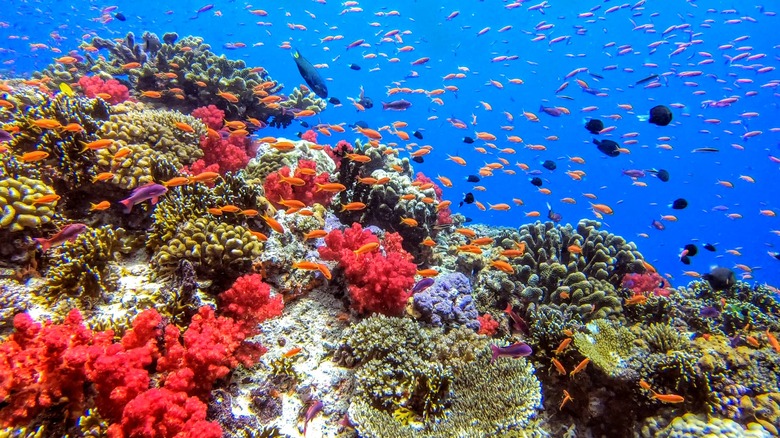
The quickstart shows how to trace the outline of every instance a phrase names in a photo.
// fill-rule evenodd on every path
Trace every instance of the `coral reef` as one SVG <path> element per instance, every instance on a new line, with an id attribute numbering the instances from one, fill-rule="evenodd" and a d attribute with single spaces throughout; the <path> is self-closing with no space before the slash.
<path id="1" fill-rule="evenodd" d="M 590 359 L 592 363 L 608 375 L 615 376 L 623 371 L 627 367 L 626 360 L 630 355 L 635 336 L 623 326 L 617 326 L 604 319 L 591 322 L 586 326 L 591 333 L 576 333 L 573 338 L 573 344 L 582 355 Z"/>

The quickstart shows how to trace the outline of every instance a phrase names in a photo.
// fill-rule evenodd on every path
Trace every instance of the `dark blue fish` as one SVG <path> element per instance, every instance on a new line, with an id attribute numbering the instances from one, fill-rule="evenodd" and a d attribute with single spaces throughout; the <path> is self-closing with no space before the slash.
<path id="1" fill-rule="evenodd" d="M 424 278 L 415 284 L 412 290 L 412 293 L 417 293 L 422 291 L 426 289 L 435 283 L 435 280 L 431 278 Z"/>
<path id="2" fill-rule="evenodd" d="M 300 74 L 306 83 L 315 94 L 321 98 L 326 99 L 328 96 L 328 89 L 323 79 L 317 70 L 311 63 L 302 56 L 298 50 L 294 50 L 293 57 L 298 68 Z"/>
<path id="3" fill-rule="evenodd" d="M 491 365 L 498 357 L 505 357 L 516 358 L 529 356 L 533 352 L 530 346 L 522 342 L 518 342 L 505 347 L 499 347 L 495 344 L 491 344 L 492 357 L 491 358 Z"/>

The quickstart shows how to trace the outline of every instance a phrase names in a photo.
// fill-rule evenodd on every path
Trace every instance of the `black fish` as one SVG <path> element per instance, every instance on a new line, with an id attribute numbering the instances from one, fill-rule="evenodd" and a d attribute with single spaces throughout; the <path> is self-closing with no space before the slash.
<path id="1" fill-rule="evenodd" d="M 671 122 L 673 117 L 671 110 L 667 107 L 663 105 L 658 105 L 650 109 L 650 116 L 648 121 L 653 124 L 660 126 L 667 126 Z"/>
<path id="2" fill-rule="evenodd" d="M 463 140 L 463 142 L 469 144 L 473 144 L 475 140 L 473 138 L 469 137 L 464 137 Z"/>
<path id="3" fill-rule="evenodd" d="M 656 173 L 657 178 L 663 182 L 668 182 L 670 178 L 670 175 L 668 171 L 664 169 L 659 169 Z"/>
<path id="4" fill-rule="evenodd" d="M 424 162 L 424 160 L 422 156 L 416 156 L 412 158 L 412 162 L 413 161 L 417 163 L 421 163 L 420 164 Z"/>
<path id="5" fill-rule="evenodd" d="M 736 278 L 734 272 L 727 268 L 721 267 L 713 268 L 710 273 L 702 275 L 703 280 L 708 281 L 713 290 L 718 291 L 728 289 L 736 284 Z"/>
<path id="6" fill-rule="evenodd" d="M 415 131 L 413 134 L 414 137 L 419 139 L 423 139 L 423 135 L 419 131 Z"/>
<path id="7" fill-rule="evenodd" d="M 371 98 L 365 96 L 360 98 L 357 103 L 361 105 L 366 109 L 369 109 L 373 107 L 373 102 Z"/>
<path id="8" fill-rule="evenodd" d="M 635 85 L 639 85 L 650 81 L 659 77 L 659 75 L 657 74 L 653 74 L 636 82 Z"/>
<path id="9" fill-rule="evenodd" d="M 683 198 L 678 198 L 671 204 L 671 208 L 674 209 L 678 210 L 685 209 L 688 205 L 688 201 Z"/>
<path id="10" fill-rule="evenodd" d="M 468 223 L 472 222 L 472 218 L 468 217 L 466 217 L 464 221 L 464 223 Z"/>
<path id="11" fill-rule="evenodd" d="M 305 128 L 306 128 L 310 127 L 309 123 L 305 121 L 300 121 L 300 125 Z"/>
<path id="12" fill-rule="evenodd" d="M 616 157 L 620 155 L 619 149 L 619 145 L 615 142 L 611 140 L 606 140 L 600 141 L 596 139 L 593 139 L 593 143 L 597 146 L 598 150 L 610 157 Z"/>
<path id="13" fill-rule="evenodd" d="M 465 194 L 463 200 L 460 202 L 459 207 L 461 207 L 464 203 L 468 204 L 472 204 L 474 201 L 475 200 L 473 194 L 469 192 Z"/>
<path id="14" fill-rule="evenodd" d="M 114 14 L 114 18 L 115 18 L 118 20 L 123 22 L 126 21 L 126 17 L 120 12 L 118 12 Z"/>
<path id="15" fill-rule="evenodd" d="M 469 175 L 466 177 L 466 181 L 469 182 L 476 183 L 481 181 L 480 177 L 475 175 Z"/>
<path id="16" fill-rule="evenodd" d="M 538 177 L 535 177 L 530 180 L 531 184 L 537 187 L 541 187 L 543 185 L 543 181 L 542 179 Z"/>
<path id="17" fill-rule="evenodd" d="M 707 250 L 713 252 L 717 251 L 716 250 L 716 248 L 714 245 L 707 243 L 702 247 Z"/>
<path id="18" fill-rule="evenodd" d="M 360 127 L 364 129 L 368 129 L 369 125 L 364 121 L 360 120 L 362 121 L 357 121 L 353 124 L 349 126 L 351 127 Z"/>
<path id="19" fill-rule="evenodd" d="M 687 256 L 693 257 L 693 256 L 697 255 L 698 251 L 698 247 L 694 244 L 686 244 L 684 248 L 687 252 Z"/>
<path id="20" fill-rule="evenodd" d="M 300 74 L 311 90 L 318 96 L 324 99 L 328 97 L 328 89 L 323 79 L 311 63 L 302 56 L 297 49 L 293 54 L 294 59 L 298 68 Z"/>
<path id="21" fill-rule="evenodd" d="M 690 265 L 690 259 L 688 255 L 685 255 L 680 258 L 680 260 L 681 262 L 686 265 Z"/>
<path id="22" fill-rule="evenodd" d="M 339 99 L 335 97 L 332 97 L 328 99 L 329 102 L 334 105 L 341 105 L 341 103 Z"/>
<path id="23" fill-rule="evenodd" d="M 547 160 L 542 163 L 542 165 L 543 167 L 551 171 L 554 171 L 557 167 L 556 163 L 554 161 L 550 160 Z"/>
<path id="24" fill-rule="evenodd" d="M 355 64 L 349 64 L 348 67 L 353 70 L 357 70 L 355 71 L 361 70 L 361 67 L 359 65 Z"/>
<path id="25" fill-rule="evenodd" d="M 604 129 L 604 125 L 602 121 L 598 119 L 590 119 L 585 125 L 586 130 L 595 135 L 597 135 Z"/>

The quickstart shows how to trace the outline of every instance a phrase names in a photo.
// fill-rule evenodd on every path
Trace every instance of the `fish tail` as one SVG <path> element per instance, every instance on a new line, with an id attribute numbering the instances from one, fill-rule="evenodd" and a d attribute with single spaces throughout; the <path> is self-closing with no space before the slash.
<path id="1" fill-rule="evenodd" d="M 42 238 L 34 238 L 35 241 L 40 245 L 43 252 L 45 252 L 51 247 L 51 243 L 48 239 Z"/>
<path id="2" fill-rule="evenodd" d="M 491 360 L 491 364 L 494 362 L 499 355 L 500 352 L 498 347 L 495 345 L 491 345 L 492 355 Z"/>
<path id="3" fill-rule="evenodd" d="M 132 202 L 131 198 L 129 198 L 119 201 L 124 207 L 124 213 L 128 215 L 131 211 L 134 205 Z"/>

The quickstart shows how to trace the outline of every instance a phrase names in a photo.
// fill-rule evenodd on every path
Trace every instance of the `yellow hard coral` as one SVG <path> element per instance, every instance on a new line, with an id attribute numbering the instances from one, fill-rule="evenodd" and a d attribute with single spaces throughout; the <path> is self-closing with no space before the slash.
<path id="1" fill-rule="evenodd" d="M 53 195 L 55 191 L 40 180 L 20 176 L 16 178 L 7 178 L 0 180 L 0 224 L 0 228 L 7 229 L 11 231 L 19 231 L 26 228 L 37 228 L 51 221 L 54 214 L 54 203 L 35 205 L 35 200 L 46 195 Z"/>

